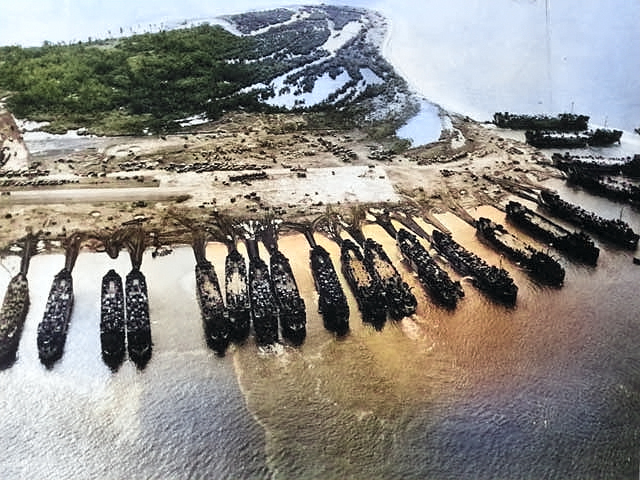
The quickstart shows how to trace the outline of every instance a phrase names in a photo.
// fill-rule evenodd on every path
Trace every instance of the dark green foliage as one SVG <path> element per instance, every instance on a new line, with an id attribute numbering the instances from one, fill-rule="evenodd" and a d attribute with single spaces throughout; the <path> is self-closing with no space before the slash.
<path id="1" fill-rule="evenodd" d="M 229 17 L 241 32 L 251 32 L 270 26 L 256 35 L 237 36 L 218 26 L 203 25 L 195 27 L 134 36 L 121 39 L 64 45 L 45 44 L 39 48 L 0 47 L 0 92 L 8 94 L 7 105 L 18 118 L 50 122 L 46 129 L 55 133 L 82 127 L 95 134 L 133 134 L 170 132 L 179 129 L 181 119 L 204 114 L 210 120 L 215 120 L 227 111 L 268 112 L 287 111 L 284 107 L 272 107 L 265 102 L 275 95 L 289 92 L 299 95 L 313 91 L 317 81 L 327 74 L 332 80 L 345 73 L 349 79 L 325 100 L 315 105 L 306 105 L 302 96 L 291 110 L 313 113 L 316 124 L 332 122 L 347 128 L 385 126 L 377 134 L 392 133 L 392 129 L 403 124 L 412 112 L 407 85 L 369 40 L 366 26 L 333 55 L 321 48 L 329 38 L 332 28 L 343 28 L 348 22 L 360 20 L 365 11 L 356 8 L 323 6 L 303 8 L 305 14 L 287 23 L 298 10 L 282 9 L 250 13 Z M 376 75 L 380 81 L 362 88 L 364 68 Z M 381 106 L 403 102 L 401 112 L 381 110 Z M 271 81 L 286 74 L 280 92 L 275 92 Z"/>
<path id="2" fill-rule="evenodd" d="M 37 48 L 6 47 L 0 49 L 0 89 L 13 92 L 8 101 L 8 107 L 19 117 L 52 121 L 52 129 L 64 129 L 87 124 L 93 130 L 109 131 L 112 126 L 116 133 L 139 133 L 138 129 L 148 128 L 155 131 L 163 131 L 175 128 L 175 120 L 204 112 L 219 113 L 240 103 L 232 94 L 251 84 L 270 70 L 233 60 L 243 58 L 255 49 L 254 39 L 235 36 L 217 26 L 202 25 L 194 28 L 133 36 L 110 44 L 106 42 L 55 46 L 47 44 Z M 249 106 L 258 104 L 257 100 L 244 97 Z M 127 121 L 122 118 L 125 114 L 132 117 Z"/>

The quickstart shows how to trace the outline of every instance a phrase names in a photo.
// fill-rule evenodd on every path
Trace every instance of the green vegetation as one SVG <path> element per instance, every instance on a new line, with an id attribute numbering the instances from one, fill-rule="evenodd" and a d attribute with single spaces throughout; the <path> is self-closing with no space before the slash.
<path id="1" fill-rule="evenodd" d="M 141 133 L 145 129 L 156 132 L 176 129 L 176 120 L 203 113 L 215 119 L 226 109 L 234 109 L 241 105 L 246 109 L 264 110 L 265 106 L 256 97 L 264 92 L 241 95 L 235 94 L 242 88 L 263 80 L 260 76 L 277 74 L 273 67 L 266 69 L 232 59 L 242 59 L 255 48 L 253 38 L 235 36 L 218 26 L 203 25 L 194 28 L 134 36 L 111 42 L 80 43 L 72 45 L 44 45 L 38 48 L 0 47 L 0 89 L 13 92 L 6 104 L 18 117 L 51 122 L 50 131 L 63 131 L 69 128 L 88 127 L 93 133 Z"/>
<path id="2" fill-rule="evenodd" d="M 137 35 L 121 39 L 62 45 L 45 44 L 38 48 L 0 47 L 0 98 L 6 94 L 7 107 L 19 118 L 50 122 L 46 129 L 55 134 L 79 128 L 98 135 L 164 133 L 180 129 L 180 120 L 196 116 L 216 120 L 226 111 L 279 112 L 287 109 L 268 105 L 265 100 L 275 95 L 273 80 L 288 73 L 278 94 L 288 92 L 302 96 L 295 103 L 294 111 L 310 113 L 310 127 L 348 128 L 365 127 L 375 139 L 393 138 L 395 130 L 417 111 L 406 84 L 368 39 L 368 28 L 364 28 L 331 57 L 322 47 L 331 35 L 330 23 L 339 28 L 362 17 L 363 10 L 344 7 L 308 7 L 305 18 L 289 22 L 294 12 L 288 8 L 250 13 L 229 17 L 243 33 L 271 27 L 252 36 L 237 36 L 220 27 L 206 24 L 197 27 Z M 347 82 L 320 103 L 305 105 L 302 94 L 314 91 L 317 80 L 327 76 L 334 80 L 344 72 L 350 77 Z M 366 75 L 374 75 L 378 80 L 362 87 Z"/>

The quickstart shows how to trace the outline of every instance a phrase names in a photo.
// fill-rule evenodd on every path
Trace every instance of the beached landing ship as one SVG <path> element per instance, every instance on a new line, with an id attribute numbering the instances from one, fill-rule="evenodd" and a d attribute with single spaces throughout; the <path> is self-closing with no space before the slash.
<path id="1" fill-rule="evenodd" d="M 518 202 L 510 201 L 506 207 L 507 219 L 542 241 L 550 243 L 557 249 L 563 252 L 572 258 L 592 265 L 596 265 L 599 254 L 599 250 L 589 236 L 583 232 L 571 232 L 529 209 Z"/>
<path id="2" fill-rule="evenodd" d="M 48 368 L 52 367 L 54 363 L 62 357 L 74 302 L 72 271 L 76 261 L 83 236 L 76 233 L 67 239 L 65 266 L 54 278 L 48 297 L 42 321 L 38 324 L 37 339 L 37 344 L 40 361 Z"/>
<path id="3" fill-rule="evenodd" d="M 367 237 L 364 244 L 364 262 L 370 274 L 376 278 L 383 287 L 389 316 L 395 320 L 412 315 L 416 312 L 417 304 L 417 299 L 411 291 L 411 287 L 403 280 L 381 245 L 372 239 Z"/>
<path id="4" fill-rule="evenodd" d="M 280 328 L 283 338 L 295 345 L 299 345 L 303 343 L 306 337 L 306 308 L 305 303 L 301 296 L 288 258 L 278 249 L 277 240 L 277 226 L 272 222 L 266 227 L 261 236 L 262 240 L 270 255 L 270 275 L 273 292 L 278 305 Z"/>
<path id="5" fill-rule="evenodd" d="M 403 257 L 411 267 L 413 271 L 417 274 L 420 281 L 437 303 L 445 307 L 453 309 L 457 306 L 458 300 L 464 296 L 464 291 L 458 281 L 452 281 L 448 274 L 437 264 L 424 247 L 418 240 L 416 236 L 402 227 L 397 234 L 397 241 L 398 247 Z"/>
<path id="6" fill-rule="evenodd" d="M 315 285 L 319 295 L 319 311 L 323 317 L 323 322 L 326 329 L 339 335 L 345 335 L 349 329 L 349 309 L 347 301 L 329 254 L 322 246 L 315 244 L 312 248 L 310 254 L 311 269 Z"/>
<path id="7" fill-rule="evenodd" d="M 288 259 L 278 250 L 270 251 L 270 272 L 273 292 L 278 303 L 279 317 L 282 336 L 295 345 L 301 345 L 306 336 L 306 309 L 304 301 L 300 294 Z"/>
<path id="8" fill-rule="evenodd" d="M 231 327 L 221 292 L 217 275 L 213 266 L 209 261 L 197 263 L 195 269 L 198 302 L 200 307 L 201 313 L 207 345 L 219 355 L 223 356 L 230 342 Z"/>
<path id="9" fill-rule="evenodd" d="M 248 337 L 250 332 L 251 318 L 251 307 L 249 291 L 247 280 L 247 270 L 244 256 L 237 250 L 235 241 L 227 243 L 228 253 L 225 260 L 225 284 L 226 300 L 231 330 L 231 338 L 236 342 L 244 342 Z"/>
<path id="10" fill-rule="evenodd" d="M 583 131 L 588 129 L 589 116 L 569 113 L 563 113 L 553 117 L 545 115 L 515 114 L 496 112 L 494 115 L 494 124 L 501 128 L 528 130 L 549 130 L 561 132 Z"/>
<path id="11" fill-rule="evenodd" d="M 632 204 L 640 204 L 640 187 L 626 182 L 621 182 L 609 177 L 605 177 L 593 176 L 579 169 L 569 169 L 567 182 L 571 184 L 577 185 L 594 194 L 613 200 L 631 203 Z"/>
<path id="12" fill-rule="evenodd" d="M 38 326 L 37 343 L 40 361 L 48 368 L 52 367 L 54 363 L 62 357 L 66 340 L 69 323 L 74 301 L 72 276 L 70 271 L 65 267 L 55 276 L 49 293 L 43 319 Z"/>
<path id="13" fill-rule="evenodd" d="M 502 225 L 496 223 L 485 217 L 480 217 L 476 222 L 476 230 L 480 238 L 485 240 L 499 251 L 503 252 L 513 260 L 523 266 L 531 276 L 540 282 L 548 285 L 559 286 L 563 285 L 565 274 L 565 270 L 555 259 L 525 243 L 509 233 Z"/>
<path id="14" fill-rule="evenodd" d="M 21 334 L 29 307 L 29 294 L 27 277 L 21 271 L 11 279 L 6 291 L 2 307 L 0 311 L 0 368 L 4 368 L 12 364 L 15 360 Z"/>
<path id="15" fill-rule="evenodd" d="M 540 148 L 584 148 L 588 146 L 597 147 L 609 146 L 615 143 L 619 143 L 623 132 L 619 130 L 600 129 L 595 130 L 582 133 L 570 134 L 558 134 L 553 132 L 538 130 L 527 130 L 525 133 L 526 142 L 535 147 Z"/>
<path id="16" fill-rule="evenodd" d="M 632 157 L 621 158 L 583 157 L 574 156 L 568 153 L 563 154 L 555 153 L 551 156 L 555 167 L 568 173 L 575 171 L 597 175 L 616 175 L 621 174 L 628 177 L 635 178 L 640 177 L 640 154 L 637 154 Z"/>
<path id="17" fill-rule="evenodd" d="M 278 309 L 275 298 L 273 294 L 269 272 L 266 263 L 260 258 L 257 241 L 254 237 L 246 240 L 247 250 L 249 254 L 249 290 L 254 329 L 258 345 L 263 346 L 272 345 L 278 342 Z"/>
<path id="18" fill-rule="evenodd" d="M 118 369 L 123 362 L 126 350 L 125 339 L 125 312 L 123 286 L 121 276 L 111 268 L 104 276 L 102 280 L 101 291 L 101 311 L 100 330 L 101 354 L 104 362 L 114 371 Z"/>
<path id="19" fill-rule="evenodd" d="M 8 367 L 14 363 L 23 327 L 29 307 L 29 293 L 27 275 L 30 257 L 34 252 L 34 240 L 29 234 L 26 239 L 22 259 L 20 272 L 11 279 L 8 285 L 0 312 L 0 369 Z"/>
<path id="20" fill-rule="evenodd" d="M 455 270 L 463 276 L 471 276 L 475 286 L 496 300 L 512 307 L 516 301 L 518 288 L 506 270 L 494 266 L 490 266 L 479 257 L 465 249 L 449 236 L 434 228 L 432 236 L 432 244 L 439 254 L 446 258 Z"/>
<path id="21" fill-rule="evenodd" d="M 223 356 L 230 342 L 231 326 L 215 270 L 211 262 L 206 259 L 206 238 L 204 232 L 194 232 L 192 246 L 196 260 L 195 273 L 197 298 L 200 309 L 207 345 L 219 355 Z"/>
<path id="22" fill-rule="evenodd" d="M 135 268 L 126 276 L 125 286 L 126 302 L 126 321 L 127 343 L 129 357 L 136 365 L 139 369 L 143 369 L 151 358 L 152 352 L 152 344 L 149 311 L 148 296 L 146 280 L 141 271 Z"/>
<path id="23" fill-rule="evenodd" d="M 619 219 L 606 219 L 561 199 L 557 193 L 552 191 L 542 190 L 539 197 L 541 205 L 554 215 L 579 227 L 597 234 L 611 242 L 625 248 L 635 249 L 640 238 L 627 223 Z"/>
<path id="24" fill-rule="evenodd" d="M 537 130 L 527 130 L 525 133 L 525 138 L 527 143 L 537 148 L 587 148 L 587 137 L 581 134 L 557 134 L 553 132 Z"/>
<path id="25" fill-rule="evenodd" d="M 132 271 L 126 276 L 125 285 L 127 346 L 129 357 L 139 369 L 144 369 L 151 358 L 152 352 L 152 343 L 147 286 L 145 277 L 140 270 L 143 255 L 145 248 L 145 232 L 141 229 L 130 235 L 126 242 L 132 265 Z"/>
<path id="26" fill-rule="evenodd" d="M 310 265 L 315 287 L 318 293 L 318 311 L 322 315 L 324 328 L 340 336 L 345 335 L 349 330 L 349 318 L 350 312 L 347 300 L 329 254 L 323 247 L 317 244 L 313 235 L 313 231 L 318 219 L 311 223 L 288 223 L 288 226 L 303 233 L 310 247 Z"/>
<path id="27" fill-rule="evenodd" d="M 358 246 L 352 241 L 348 239 L 344 239 L 341 243 L 341 263 L 343 273 L 354 294 L 364 321 L 371 324 L 378 329 L 382 328 L 386 320 L 386 306 L 384 290 L 381 284 L 376 277 L 371 275 L 365 265 L 363 256 Z"/>

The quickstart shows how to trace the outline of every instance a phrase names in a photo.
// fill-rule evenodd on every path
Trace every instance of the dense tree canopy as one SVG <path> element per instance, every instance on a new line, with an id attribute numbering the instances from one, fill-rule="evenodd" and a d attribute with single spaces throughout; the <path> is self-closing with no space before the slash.
<path id="1" fill-rule="evenodd" d="M 121 131 L 125 133 L 144 128 L 158 131 L 172 129 L 176 120 L 205 112 L 214 119 L 223 109 L 243 104 L 247 108 L 265 109 L 264 105 L 246 95 L 238 99 L 236 94 L 239 90 L 278 72 L 272 64 L 265 68 L 240 61 L 255 51 L 254 38 L 236 36 L 217 26 L 203 25 L 197 27 L 129 37 L 117 40 L 67 45 L 53 45 L 46 43 L 38 48 L 0 47 L 0 89 L 13 92 L 6 103 L 18 117 L 52 121 L 53 130 L 90 125 L 94 131 Z"/>

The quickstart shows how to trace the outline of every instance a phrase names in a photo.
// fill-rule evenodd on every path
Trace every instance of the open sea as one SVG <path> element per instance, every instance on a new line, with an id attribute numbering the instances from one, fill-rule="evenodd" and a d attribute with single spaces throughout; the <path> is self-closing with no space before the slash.
<path id="1" fill-rule="evenodd" d="M 102 275 L 113 267 L 124 277 L 130 268 L 127 254 L 114 261 L 102 253 L 81 253 L 73 271 L 75 304 L 64 356 L 49 372 L 37 357 L 36 333 L 52 278 L 64 265 L 63 255 L 34 256 L 29 272 L 31 305 L 19 347 L 17 363 L 0 373 L 0 469 L 3 478 L 158 479 L 209 478 L 382 478 L 414 479 L 505 478 L 531 479 L 638 478 L 640 452 L 640 322 L 638 292 L 640 268 L 632 263 L 632 254 L 598 242 L 601 252 L 597 268 L 571 263 L 558 254 L 568 273 L 562 289 L 540 287 L 514 265 L 480 243 L 471 227 L 450 214 L 438 216 L 458 241 L 492 263 L 508 268 L 520 288 L 515 309 L 496 305 L 462 278 L 466 296 L 453 313 L 435 306 L 402 261 L 393 240 L 378 225 L 367 226 L 364 232 L 380 241 L 420 300 L 415 316 L 386 324 L 381 332 L 362 323 L 354 298 L 341 277 L 351 306 L 350 334 L 339 340 L 325 330 L 318 312 L 306 241 L 300 234 L 282 236 L 279 247 L 289 257 L 308 311 L 308 338 L 300 348 L 285 346 L 269 353 L 260 351 L 251 337 L 244 345 L 231 347 L 224 358 L 218 358 L 206 347 L 195 293 L 194 258 L 190 247 L 177 248 L 170 256 L 154 258 L 146 254 L 141 268 L 148 280 L 154 355 L 144 371 L 138 371 L 128 360 L 115 375 L 101 362 L 99 335 L 99 288 Z M 639 212 L 567 188 L 559 181 L 550 182 L 565 196 L 607 216 L 621 216 L 640 231 Z M 206 251 L 222 280 L 226 247 L 212 242 Z M 471 214 L 488 216 L 504 224 L 503 212 L 483 206 Z M 316 238 L 338 262 L 338 247 L 320 234 Z M 19 265 L 16 258 L 2 261 L 13 274 Z M 10 275 L 0 271 L 0 289 L 3 294 Z"/>

